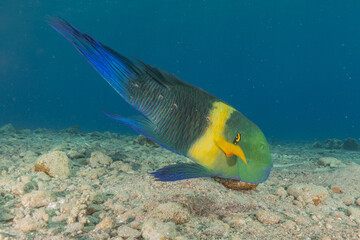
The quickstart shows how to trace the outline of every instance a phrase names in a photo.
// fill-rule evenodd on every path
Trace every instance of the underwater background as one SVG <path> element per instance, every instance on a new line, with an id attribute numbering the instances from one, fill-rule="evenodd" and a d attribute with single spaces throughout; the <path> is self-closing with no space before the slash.
<path id="1" fill-rule="evenodd" d="M 360 2 L 355 0 L 341 1 L 324 0 L 312 1 L 252 1 L 248 0 L 210 1 L 169 0 L 93 1 L 23 1 L 1 0 L 0 8 L 0 126 L 11 122 L 16 128 L 40 128 L 63 129 L 77 124 L 81 131 L 109 131 L 123 133 L 135 133 L 107 117 L 99 110 L 128 117 L 137 114 L 92 68 L 79 53 L 46 23 L 47 15 L 60 16 L 99 41 L 126 56 L 133 56 L 147 63 L 165 70 L 192 84 L 202 88 L 233 106 L 259 126 L 270 140 L 310 140 L 334 137 L 342 139 L 348 137 L 358 138 L 360 134 L 360 67 Z"/>

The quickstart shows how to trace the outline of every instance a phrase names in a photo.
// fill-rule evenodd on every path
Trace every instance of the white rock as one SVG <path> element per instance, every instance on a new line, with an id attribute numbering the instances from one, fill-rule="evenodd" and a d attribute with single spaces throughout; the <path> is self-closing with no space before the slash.
<path id="1" fill-rule="evenodd" d="M 45 172 L 51 176 L 54 177 L 58 177 L 62 179 L 67 179 L 70 175 L 69 159 L 65 153 L 61 151 L 54 151 L 49 153 L 41 155 L 37 160 L 37 162 L 35 166 L 35 170 L 37 171 L 41 171 Z"/>
<path id="2" fill-rule="evenodd" d="M 167 221 L 171 221 L 175 223 L 176 224 L 182 224 L 188 222 L 190 218 L 190 214 L 188 210 L 182 207 L 180 204 L 172 202 L 161 204 L 150 214 L 150 217 L 166 222 Z"/>
<path id="3" fill-rule="evenodd" d="M 276 224 L 280 222 L 281 218 L 280 216 L 275 213 L 265 210 L 261 210 L 257 213 L 257 217 L 258 221 L 264 224 Z"/>
<path id="4" fill-rule="evenodd" d="M 287 190 L 288 194 L 293 196 L 298 200 L 307 204 L 314 204 L 316 205 L 323 202 L 327 199 L 329 195 L 327 190 L 324 187 L 311 184 L 292 184 Z"/>
<path id="5" fill-rule="evenodd" d="M 128 238 L 132 239 L 136 239 L 140 237 L 141 236 L 141 232 L 137 230 L 127 226 L 123 225 L 124 226 L 119 227 L 117 231 L 118 236 L 128 239 Z"/>
<path id="6" fill-rule="evenodd" d="M 359 219 L 360 219 L 360 208 L 354 207 L 349 207 L 347 210 L 348 214 L 354 218 Z"/>
<path id="7" fill-rule="evenodd" d="M 71 223 L 66 226 L 65 228 L 65 232 L 70 233 L 75 233 L 83 230 L 84 226 L 85 225 L 79 222 L 74 222 L 76 223 Z"/>
<path id="8" fill-rule="evenodd" d="M 101 152 L 92 152 L 89 161 L 89 165 L 92 167 L 106 166 L 110 166 L 112 162 L 112 159 L 108 156 L 105 154 Z"/>
<path id="9" fill-rule="evenodd" d="M 324 166 L 329 166 L 333 168 L 340 167 L 344 166 L 344 164 L 339 160 L 333 157 L 323 157 L 319 159 L 318 164 Z"/>
<path id="10" fill-rule="evenodd" d="M 175 238 L 177 234 L 175 225 L 173 222 L 169 222 L 165 223 L 155 219 L 147 219 L 149 220 L 145 221 L 142 227 L 142 237 L 146 240 L 157 240 L 161 239 L 162 240 L 166 240 Z"/>
<path id="11" fill-rule="evenodd" d="M 35 231 L 40 229 L 46 227 L 46 225 L 45 221 L 39 219 L 35 219 L 28 215 L 26 217 L 18 220 L 14 221 L 14 227 L 24 232 L 26 232 Z"/>
<path id="12" fill-rule="evenodd" d="M 34 191 L 24 195 L 21 199 L 21 202 L 23 206 L 31 208 L 36 208 L 44 206 L 47 206 L 51 201 L 52 203 L 53 199 L 51 193 L 46 191 Z"/>
<path id="13" fill-rule="evenodd" d="M 111 229 L 115 227 L 115 223 L 113 219 L 109 217 L 105 217 L 101 222 L 96 225 L 95 230 L 102 229 L 110 228 Z"/>

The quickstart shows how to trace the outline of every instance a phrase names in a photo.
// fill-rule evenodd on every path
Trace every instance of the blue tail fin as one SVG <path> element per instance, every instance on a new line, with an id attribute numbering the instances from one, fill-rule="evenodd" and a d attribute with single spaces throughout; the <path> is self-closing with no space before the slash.
<path id="1" fill-rule="evenodd" d="M 135 64 L 125 57 L 117 53 L 108 47 L 98 42 L 87 34 L 81 32 L 63 19 L 59 17 L 49 17 L 48 23 L 57 31 L 70 41 L 73 45 L 89 62 L 104 79 L 127 101 L 127 95 L 126 86 L 131 79 L 136 79 L 142 70 Z"/>

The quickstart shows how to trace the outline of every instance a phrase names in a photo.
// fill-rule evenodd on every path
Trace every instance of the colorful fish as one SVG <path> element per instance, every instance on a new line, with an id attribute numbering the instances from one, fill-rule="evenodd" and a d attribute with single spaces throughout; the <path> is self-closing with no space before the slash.
<path id="1" fill-rule="evenodd" d="M 185 82 L 173 75 L 167 72 L 147 64 L 137 59 L 128 59 L 79 30 L 61 18 L 49 17 L 49 24 L 72 43 L 75 48 L 82 54 L 95 69 L 118 93 L 122 98 L 143 115 L 129 118 L 105 113 L 109 117 L 128 126 L 167 149 L 191 159 L 194 163 L 184 163 L 167 166 L 152 173 L 157 180 L 170 181 L 202 177 L 218 177 L 238 180 L 249 183 L 260 183 L 265 181 L 269 176 L 272 166 L 272 162 L 267 141 L 261 130 L 238 111 L 221 100 L 201 89 Z"/>

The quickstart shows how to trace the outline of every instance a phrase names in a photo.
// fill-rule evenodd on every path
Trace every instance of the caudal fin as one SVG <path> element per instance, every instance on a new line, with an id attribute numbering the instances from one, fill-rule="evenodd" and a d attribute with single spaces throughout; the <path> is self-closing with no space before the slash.
<path id="1" fill-rule="evenodd" d="M 59 17 L 49 17 L 48 22 L 50 26 L 51 26 L 73 44 L 73 45 L 88 61 L 103 78 L 127 101 L 127 94 L 126 87 L 129 81 L 133 79 L 137 79 L 142 69 L 125 57 L 119 54 L 110 48 L 97 41 L 85 33 L 81 32 L 65 20 Z"/>

